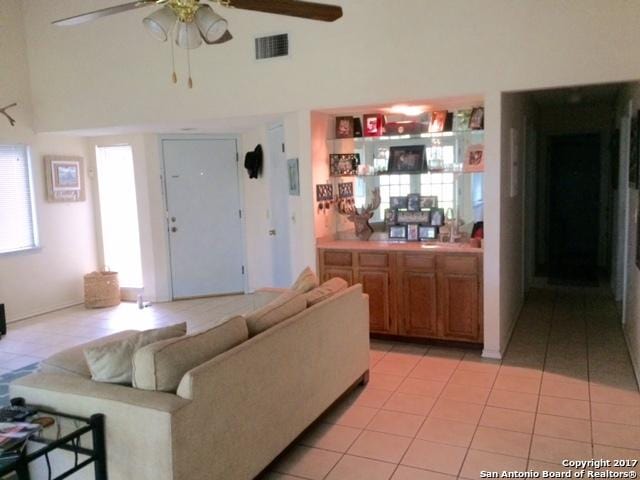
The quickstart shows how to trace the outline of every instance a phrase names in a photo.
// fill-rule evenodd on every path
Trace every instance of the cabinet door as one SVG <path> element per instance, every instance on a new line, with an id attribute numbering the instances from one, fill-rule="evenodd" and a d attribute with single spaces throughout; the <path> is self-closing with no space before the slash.
<path id="1" fill-rule="evenodd" d="M 401 275 L 401 289 L 400 293 L 401 309 L 401 320 L 399 324 L 399 330 L 401 335 L 420 337 L 434 337 L 438 336 L 437 321 L 437 300 L 436 274 L 432 272 L 416 271 L 403 271 Z"/>
<path id="2" fill-rule="evenodd" d="M 360 270 L 358 277 L 358 283 L 362 284 L 364 293 L 368 294 L 369 298 L 370 322 L 370 331 L 377 333 L 393 333 L 390 318 L 390 277 L 388 271 L 364 270 Z"/>
<path id="3" fill-rule="evenodd" d="M 479 277 L 475 275 L 440 273 L 438 280 L 439 285 L 440 319 L 441 334 L 445 339 L 472 341 L 481 341 L 479 314 Z"/>
<path id="4" fill-rule="evenodd" d="M 353 272 L 351 268 L 346 268 L 324 267 L 322 275 L 321 282 L 325 282 L 332 278 L 338 277 L 344 279 L 349 285 L 349 286 L 353 285 Z"/>

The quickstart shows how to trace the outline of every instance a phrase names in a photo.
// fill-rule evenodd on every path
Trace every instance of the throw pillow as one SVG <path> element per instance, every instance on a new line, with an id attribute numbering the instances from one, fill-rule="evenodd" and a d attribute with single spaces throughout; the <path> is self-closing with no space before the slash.
<path id="1" fill-rule="evenodd" d="M 132 364 L 133 356 L 136 350 L 151 343 L 175 337 L 186 335 L 186 323 L 183 323 L 166 327 L 139 332 L 123 340 L 110 342 L 103 344 L 84 348 L 84 355 L 90 371 L 92 380 L 100 382 L 131 385 L 132 381 Z"/>
<path id="2" fill-rule="evenodd" d="M 307 304 L 305 297 L 302 293 L 294 290 L 287 290 L 268 304 L 245 317 L 250 338 L 262 332 L 288 318 L 302 311 L 306 308 Z"/>
<path id="3" fill-rule="evenodd" d="M 311 267 L 306 267 L 300 274 L 292 286 L 291 289 L 302 293 L 306 293 L 319 285 L 319 281 L 317 275 L 309 268 Z"/>
<path id="4" fill-rule="evenodd" d="M 334 277 L 316 288 L 305 294 L 305 296 L 307 303 L 307 307 L 312 306 L 326 299 L 347 288 L 348 288 L 348 284 L 343 278 Z"/>
<path id="5" fill-rule="evenodd" d="M 205 362 L 247 340 L 248 334 L 247 326 L 244 317 L 236 316 L 215 327 L 189 335 L 156 342 L 141 348 L 135 352 L 133 359 L 133 387 L 146 390 L 169 392 L 175 392 L 182 378 L 188 371 Z"/>

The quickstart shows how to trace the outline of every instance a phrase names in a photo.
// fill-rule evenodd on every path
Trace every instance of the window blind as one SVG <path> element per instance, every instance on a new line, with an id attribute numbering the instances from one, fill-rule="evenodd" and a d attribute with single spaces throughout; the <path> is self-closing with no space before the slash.
<path id="1" fill-rule="evenodd" d="M 29 162 L 26 147 L 21 145 L 0 145 L 0 253 L 5 253 L 37 247 L 37 235 L 33 203 L 31 175 Z"/>

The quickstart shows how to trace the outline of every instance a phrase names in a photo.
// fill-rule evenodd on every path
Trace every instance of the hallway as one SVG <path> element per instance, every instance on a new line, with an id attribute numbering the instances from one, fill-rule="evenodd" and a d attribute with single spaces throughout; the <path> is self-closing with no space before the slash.
<path id="1" fill-rule="evenodd" d="M 613 301 L 608 293 L 599 288 L 564 288 L 531 290 L 504 359 L 500 362 L 482 359 L 478 352 L 445 348 L 372 341 L 371 380 L 321 418 L 297 444 L 291 447 L 273 467 L 269 479 L 391 479 L 395 480 L 480 478 L 480 471 L 525 470 L 565 471 L 560 462 L 564 459 L 619 459 L 640 460 L 640 397 Z"/>

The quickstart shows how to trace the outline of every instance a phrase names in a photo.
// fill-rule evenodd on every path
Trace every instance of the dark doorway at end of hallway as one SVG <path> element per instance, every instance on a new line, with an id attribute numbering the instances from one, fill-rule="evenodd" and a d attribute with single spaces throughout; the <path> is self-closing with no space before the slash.
<path id="1" fill-rule="evenodd" d="M 600 196 L 600 136 L 595 134 L 553 136 L 549 140 L 549 167 L 547 171 L 547 184 L 549 189 L 548 230 L 550 234 L 548 245 L 548 265 L 549 283 L 565 285 L 598 285 L 598 252 L 599 232 L 598 211 Z"/>

